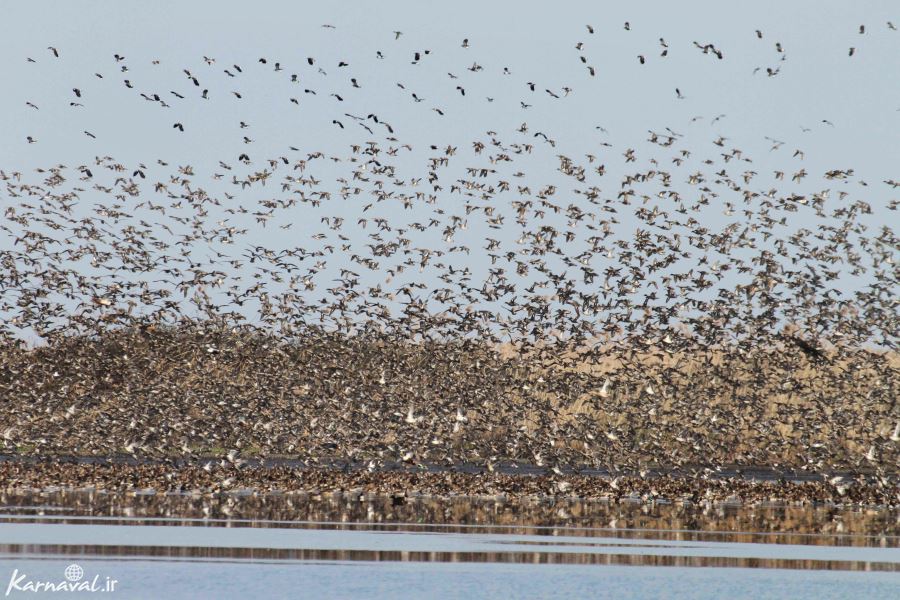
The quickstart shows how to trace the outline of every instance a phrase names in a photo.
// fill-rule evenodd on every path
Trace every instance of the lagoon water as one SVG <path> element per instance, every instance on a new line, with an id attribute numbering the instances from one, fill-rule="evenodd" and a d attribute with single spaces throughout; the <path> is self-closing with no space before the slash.
<path id="1" fill-rule="evenodd" d="M 581 522 L 614 518 L 626 527 L 579 526 L 571 523 L 550 525 L 516 514 L 517 523 L 504 525 L 495 505 L 485 507 L 472 500 L 471 511 L 498 514 L 491 523 L 435 523 L 413 519 L 415 501 L 402 513 L 385 512 L 366 521 L 340 514 L 349 504 L 325 502 L 337 511 L 331 520 L 310 519 L 310 503 L 292 519 L 285 517 L 286 500 L 265 499 L 280 516 L 186 517 L 166 509 L 173 501 L 184 515 L 184 499 L 109 503 L 100 511 L 96 499 L 92 505 L 10 504 L 0 507 L 0 598 L 271 598 L 816 598 L 900 598 L 900 538 L 883 524 L 896 522 L 896 514 L 875 512 L 811 513 L 806 520 L 780 508 L 781 524 L 793 531 L 753 531 L 754 510 L 731 507 L 734 519 L 717 510 L 711 521 L 696 520 L 698 530 L 672 528 L 674 507 L 600 506 L 585 509 Z M 27 582 L 63 583 L 74 578 L 80 583 L 116 581 L 115 591 L 79 592 L 24 591 Z M 223 502 L 236 512 L 258 506 L 261 500 L 230 498 Z M 821 533 L 840 520 L 842 532 Z M 635 526 L 635 513 L 655 520 L 640 521 L 646 526 Z M 219 512 L 208 503 L 201 512 Z"/>
<path id="2" fill-rule="evenodd" d="M 87 575 L 98 573 L 118 579 L 121 587 L 115 593 L 73 593 L 62 597 L 99 597 L 190 599 L 207 598 L 534 598 L 818 598 L 896 598 L 900 589 L 900 577 L 897 573 L 730 568 L 569 565 L 549 564 L 378 562 L 337 561 L 165 560 L 77 559 Z M 0 560 L 0 573 L 9 574 L 15 567 L 35 578 L 61 579 L 64 570 L 74 559 L 17 557 Z M 10 597 L 42 597 L 38 594 L 12 591 Z M 50 598 L 63 596 L 59 591 L 42 596 Z M 4 575 L 4 591 L 9 579 Z"/>

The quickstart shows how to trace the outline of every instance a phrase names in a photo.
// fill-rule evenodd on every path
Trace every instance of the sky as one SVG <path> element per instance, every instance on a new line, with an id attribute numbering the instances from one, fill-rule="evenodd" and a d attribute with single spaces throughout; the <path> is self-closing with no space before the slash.
<path id="1" fill-rule="evenodd" d="M 690 151 L 699 169 L 703 160 L 737 148 L 754 161 L 741 167 L 759 172 L 760 190 L 775 184 L 783 194 L 829 188 L 843 190 L 879 208 L 897 197 L 897 191 L 882 181 L 900 179 L 900 33 L 887 24 L 900 25 L 900 6 L 893 2 L 593 2 L 521 2 L 65 2 L 5 2 L 0 42 L 5 92 L 0 97 L 0 170 L 28 172 L 61 163 L 73 168 L 105 155 L 134 168 L 143 163 L 159 178 L 172 171 L 154 164 L 193 165 L 212 194 L 233 188 L 209 179 L 221 160 L 233 166 L 245 151 L 259 169 L 269 157 L 288 156 L 293 160 L 313 152 L 346 157 L 351 147 L 374 139 L 387 146 L 389 133 L 368 120 L 372 135 L 346 115 L 375 115 L 392 126 L 397 145 L 408 144 L 393 160 L 403 178 L 425 178 L 430 146 L 455 146 L 470 154 L 473 140 L 528 141 L 541 150 L 509 167 L 527 172 L 523 181 L 535 189 L 552 184 L 571 187 L 559 177 L 557 154 L 582 158 L 590 153 L 608 169 L 604 192 L 614 196 L 622 176 L 671 156 L 647 141 L 650 131 L 677 134 L 678 147 Z M 335 202 L 317 211 L 304 206 L 291 229 L 254 228 L 246 238 L 247 246 L 292 247 L 319 230 L 321 216 L 338 215 L 356 221 L 359 204 Z M 347 164 L 317 164 L 314 172 L 328 182 L 353 173 Z M 489 234 L 510 242 L 519 231 L 508 227 L 494 233 L 474 222 L 468 234 L 473 241 Z M 821 174 L 834 169 L 854 169 L 853 181 L 822 181 Z M 719 206 L 704 213 L 704 223 L 720 228 L 729 222 Z M 790 174 L 804 168 L 815 181 L 791 182 Z M 723 57 L 701 51 L 694 43 L 715 45 Z M 245 193 L 256 199 L 276 194 L 271 188 Z M 631 148 L 640 158 L 635 166 L 626 162 L 624 153 Z M 787 181 L 774 183 L 773 171 L 786 171 Z M 140 97 L 157 93 L 168 106 Z M 536 134 L 544 133 L 557 144 L 549 148 Z M 486 268 L 478 256 L 470 258 L 474 270 Z M 877 210 L 870 223 L 885 224 Z"/>
<path id="2" fill-rule="evenodd" d="M 893 168 L 899 153 L 900 87 L 896 78 L 898 34 L 885 24 L 900 21 L 895 2 L 645 2 L 631 3 L 559 2 L 551 12 L 543 2 L 460 2 L 449 5 L 415 2 L 256 3 L 234 2 L 37 2 L 6 2 L 1 45 L 7 91 L 0 100 L 3 117 L 0 163 L 10 168 L 79 158 L 101 151 L 121 159 L 182 156 L 195 158 L 234 139 L 235 121 L 251 119 L 260 154 L 265 143 L 275 151 L 285 141 L 320 146 L 324 136 L 345 144 L 359 137 L 355 132 L 336 133 L 329 120 L 305 118 L 330 99 L 316 97 L 291 115 L 280 91 L 291 88 L 284 77 L 229 82 L 221 70 L 234 62 L 264 74 L 258 56 L 283 63 L 286 73 L 301 72 L 301 87 L 321 83 L 303 62 L 311 55 L 337 79 L 336 60 L 351 62 L 346 74 L 356 75 L 362 87 L 354 95 L 343 72 L 338 86 L 348 97 L 337 114 L 379 108 L 397 122 L 408 118 L 424 139 L 443 140 L 481 130 L 540 120 L 569 143 L 595 149 L 594 125 L 604 125 L 613 141 L 636 142 L 649 128 L 721 134 L 751 145 L 767 135 L 806 149 L 807 164 L 831 167 L 850 165 L 875 177 Z M 140 89 L 191 92 L 183 67 L 203 75 L 204 85 L 222 87 L 211 102 L 172 102 L 170 111 L 135 100 L 120 81 L 130 76 Z M 547 94 L 525 94 L 527 80 L 557 91 L 565 85 L 574 90 L 561 111 Z M 692 41 L 716 44 L 726 56 L 721 62 L 692 47 Z M 465 98 L 457 96 L 447 72 L 454 71 L 470 87 Z M 599 76 L 590 79 L 574 45 L 579 41 Z M 85 92 L 84 111 L 69 108 L 73 86 Z M 428 100 L 416 104 L 394 83 L 403 82 Z M 124 55 L 131 72 L 115 75 L 115 54 Z M 418 66 L 409 64 L 414 50 L 433 50 Z M 170 131 L 173 121 L 186 121 L 186 136 Z M 230 86 L 243 92 L 246 102 L 226 97 Z M 659 58 L 660 36 L 669 44 L 669 56 Z M 764 68 L 782 66 L 780 75 L 767 78 Z M 47 46 L 59 48 L 62 58 L 52 61 Z M 38 112 L 24 105 L 27 98 L 43 104 Z M 473 61 L 485 66 L 481 73 L 466 72 Z M 774 43 L 780 42 L 788 59 L 782 62 Z M 445 107 L 446 119 L 429 110 L 434 106 Z M 80 133 L 88 127 L 99 137 L 94 141 Z M 728 115 L 712 127 L 709 122 L 718 114 Z M 518 108 L 521 99 L 534 105 L 530 110 Z M 646 55 L 647 63 L 638 69 L 638 54 Z M 217 59 L 214 66 L 204 64 L 203 55 Z M 677 101 L 674 88 L 679 87 L 686 99 Z M 867 34 L 858 35 L 858 25 L 867 24 Z M 499 75 L 505 65 L 513 75 Z M 26 144 L 28 134 L 40 143 Z M 377 49 L 388 58 L 377 61 Z M 465 37 L 471 47 L 459 47 Z"/>

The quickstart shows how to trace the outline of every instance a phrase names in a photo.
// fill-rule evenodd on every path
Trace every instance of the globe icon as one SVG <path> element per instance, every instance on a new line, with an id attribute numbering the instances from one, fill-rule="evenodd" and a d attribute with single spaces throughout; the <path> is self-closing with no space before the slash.
<path id="1" fill-rule="evenodd" d="M 84 575 L 83 569 L 77 564 L 73 563 L 66 567 L 64 573 L 67 580 L 71 582 L 76 582 L 82 579 Z"/>

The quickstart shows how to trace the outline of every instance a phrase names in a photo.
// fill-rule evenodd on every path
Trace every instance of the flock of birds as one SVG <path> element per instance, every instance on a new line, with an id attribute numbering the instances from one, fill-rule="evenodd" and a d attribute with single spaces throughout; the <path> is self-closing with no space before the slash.
<path id="1" fill-rule="evenodd" d="M 300 379 L 282 382 L 294 395 L 265 410 L 268 425 L 259 428 L 240 399 L 207 380 L 204 397 L 220 415 L 199 417 L 177 390 L 157 396 L 157 407 L 103 405 L 111 434 L 98 441 L 65 436 L 73 419 L 93 420 L 104 385 L 87 390 L 97 368 L 86 366 L 79 386 L 53 385 L 53 379 L 75 375 L 22 366 L 15 351 L 5 359 L 20 376 L 3 384 L 40 411 L 3 417 L 0 430 L 8 444 L 69 451 L 163 455 L 252 446 L 266 453 L 296 454 L 307 448 L 368 460 L 440 463 L 444 458 L 490 465 L 510 457 L 541 465 L 613 462 L 642 470 L 655 452 L 676 463 L 704 463 L 704 429 L 722 427 L 722 439 L 743 433 L 774 393 L 809 406 L 785 421 L 802 437 L 772 426 L 758 434 L 783 446 L 746 453 L 746 461 L 778 459 L 800 468 L 887 467 L 899 456 L 898 370 L 893 359 L 898 334 L 896 198 L 876 206 L 862 197 L 893 194 L 900 181 L 868 183 L 847 167 L 808 173 L 802 149 L 784 151 L 784 142 L 769 137 L 770 156 L 786 152 L 785 168 L 759 173 L 751 155 L 718 134 L 704 143 L 670 128 L 648 132 L 649 155 L 601 141 L 595 154 L 568 154 L 565 140 L 526 121 L 514 129 L 471 132 L 468 146 L 434 143 L 423 149 L 403 139 L 403 127 L 382 113 L 341 111 L 347 97 L 371 85 L 345 61 L 327 65 L 309 56 L 299 66 L 265 56 L 239 66 L 203 56 L 205 68 L 222 70 L 231 88 L 209 82 L 210 72 L 186 67 L 171 90 L 141 89 L 141 67 L 116 52 L 104 72 L 70 91 L 70 108 L 80 109 L 105 85 L 121 85 L 137 98 L 164 108 L 192 102 L 243 101 L 239 80 L 249 69 L 266 70 L 296 86 L 284 105 L 302 105 L 306 96 L 328 95 L 336 107 L 332 127 L 361 136 L 340 154 L 293 146 L 270 156 L 257 156 L 250 122 L 239 120 L 242 151 L 210 169 L 165 161 L 126 163 L 106 155 L 76 166 L 57 164 L 26 172 L 1 170 L 5 243 L 0 250 L 0 326 L 6 348 L 22 348 L 23 338 L 66 349 L 74 335 L 99 340 L 122 331 L 157 332 L 212 323 L 224 331 L 261 333 L 308 348 Z M 65 354 L 53 360 L 105 361 L 103 382 L 142 350 Z M 192 348 L 190 366 L 226 353 L 204 333 L 192 347 L 188 336 L 162 346 Z M 598 411 L 611 402 L 632 421 L 569 412 L 585 393 Z M 708 412 L 718 395 L 748 410 L 731 430 L 728 413 Z M 414 104 L 429 101 L 440 117 L 446 109 L 408 84 L 397 84 Z M 518 107 L 527 111 L 544 86 L 527 80 Z M 647 430 L 671 428 L 671 436 L 637 452 Z M 252 347 L 269 361 L 275 349 L 248 343 L 238 355 L 262 369 L 264 362 L 242 353 Z M 456 95 L 471 93 L 462 72 L 449 74 Z M 725 61 L 722 47 L 695 41 L 696 50 Z M 569 86 L 542 90 L 555 102 L 575 93 Z M 299 433 L 287 413 L 321 424 Z M 798 385 L 791 374 L 808 367 L 816 383 Z M 191 122 L 183 117 L 171 124 L 174 135 L 190 134 Z M 252 393 L 271 397 L 279 391 L 256 379 Z M 408 61 L 425 65 L 433 51 L 411 50 Z M 663 408 L 668 400 L 680 407 L 660 426 Z M 578 54 L 589 78 L 598 72 L 585 53 Z M 39 114 L 46 102 L 31 97 L 23 101 Z M 609 181 L 615 160 L 624 162 L 620 179 Z M 65 60 L 65 50 L 50 46 L 48 59 Z M 22 389 L 40 379 L 44 396 Z M 667 58 L 670 44 L 660 37 L 659 58 Z M 617 366 L 589 371 L 613 355 Z M 845 425 L 854 444 L 834 438 Z M 350 374 L 348 365 L 367 364 L 372 370 Z M 502 414 L 505 439 L 492 432 Z M 474 75 L 486 68 L 474 60 L 466 69 Z M 665 444 L 687 444 L 681 457 Z M 496 358 L 501 351 L 516 355 L 511 363 Z M 774 78 L 781 66 L 759 67 Z M 460 443 L 468 427 L 479 435 Z M 703 377 L 704 362 L 718 374 Z M 584 440 L 577 452 L 566 440 Z M 89 126 L 83 135 L 102 142 Z M 779 63 L 786 50 L 775 43 Z"/>

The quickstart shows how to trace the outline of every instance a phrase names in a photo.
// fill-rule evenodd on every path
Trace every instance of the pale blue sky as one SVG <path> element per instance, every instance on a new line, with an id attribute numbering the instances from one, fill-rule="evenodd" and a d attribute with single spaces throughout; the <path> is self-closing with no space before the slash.
<path id="1" fill-rule="evenodd" d="M 341 138 L 324 116 L 378 109 L 398 125 L 407 124 L 402 137 L 441 140 L 535 121 L 571 145 L 594 150 L 593 124 L 605 125 L 614 141 L 635 145 L 648 129 L 669 126 L 683 134 L 703 130 L 701 141 L 721 132 L 739 144 L 764 146 L 764 134 L 805 149 L 807 165 L 819 169 L 853 165 L 864 177 L 877 178 L 894 169 L 900 152 L 900 83 L 897 78 L 900 32 L 888 30 L 887 21 L 900 22 L 897 3 L 887 2 L 648 2 L 630 3 L 557 2 L 550 11 L 544 2 L 386 2 L 5 2 L 1 39 L 6 93 L 0 99 L 3 117 L 0 165 L 27 166 L 102 152 L 124 160 L 183 155 L 194 160 L 235 140 L 237 120 L 252 122 L 256 154 L 280 152 L 285 142 L 321 147 L 325 135 L 342 145 L 360 138 L 356 131 Z M 294 112 L 284 96 L 297 94 L 286 79 L 293 71 L 302 74 L 301 86 L 345 92 L 346 100 L 341 106 L 322 97 L 304 97 L 304 107 Z M 212 102 L 178 101 L 168 91 L 195 92 L 180 70 L 196 72 L 213 94 Z M 563 110 L 546 93 L 526 94 L 525 81 L 558 91 L 565 85 L 574 89 Z M 158 90 L 173 107 L 167 111 L 142 101 L 135 92 Z M 721 62 L 690 45 L 694 41 L 714 43 L 725 52 Z M 599 76 L 589 78 L 574 46 L 579 40 Z M 235 62 L 245 67 L 244 80 L 230 80 L 221 70 Z M 330 73 L 326 81 L 306 66 L 305 58 L 312 55 Z M 83 88 L 85 109 L 70 109 L 71 87 Z M 402 82 L 428 100 L 418 105 L 394 83 Z M 448 70 L 460 76 L 468 91 L 466 99 L 457 94 Z M 130 73 L 117 73 L 113 53 L 124 54 Z M 413 51 L 433 50 L 419 66 L 409 65 Z M 659 58 L 660 36 L 670 45 L 669 57 Z M 347 79 L 354 74 L 363 88 L 354 95 Z M 276 60 L 285 66 L 278 80 L 269 71 Z M 171 131 L 173 121 L 185 121 L 185 136 Z M 765 67 L 783 67 L 778 77 L 765 77 Z M 482 73 L 466 71 L 474 60 L 485 67 Z M 787 59 L 781 63 L 774 43 L 782 43 Z M 242 91 L 244 103 L 228 97 L 232 89 Z M 722 112 L 728 115 L 713 128 L 708 121 Z M 45 47 L 52 45 L 62 52 L 54 61 Z M 339 72 L 334 63 L 346 59 L 352 66 Z M 447 119 L 430 111 L 431 106 L 444 107 Z M 121 82 L 128 77 L 137 87 L 129 92 Z M 24 105 L 29 98 L 41 107 L 37 112 Z M 89 129 L 100 138 L 94 142 L 81 133 Z M 218 59 L 212 67 L 202 62 L 203 55 Z M 706 118 L 692 126 L 689 119 L 699 114 Z M 636 59 L 641 53 L 649 60 L 641 68 Z M 28 134 L 38 138 L 39 144 L 24 143 Z M 271 61 L 267 67 L 255 61 L 263 55 Z M 519 99 L 535 104 L 523 112 Z M 470 49 L 459 48 L 463 38 L 470 39 Z M 375 60 L 376 49 L 385 53 L 385 61 Z M 400 41 L 394 41 L 393 30 L 404 31 Z M 859 24 L 867 25 L 866 35 L 857 34 Z M 858 48 L 855 57 L 846 56 L 850 46 Z M 677 86 L 687 99 L 676 101 Z M 514 75 L 501 77 L 505 65 Z"/>

